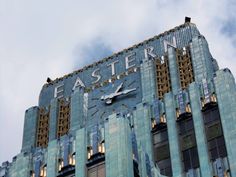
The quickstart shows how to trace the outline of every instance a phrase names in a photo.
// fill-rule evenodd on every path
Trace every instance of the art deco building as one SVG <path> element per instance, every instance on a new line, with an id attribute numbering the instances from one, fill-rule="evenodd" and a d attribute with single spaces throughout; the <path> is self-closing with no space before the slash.
<path id="1" fill-rule="evenodd" d="M 206 40 L 194 24 L 190 22 L 190 18 L 186 18 L 185 23 L 179 26 L 110 56 L 55 80 L 48 79 L 40 93 L 38 106 L 32 107 L 26 110 L 25 117 L 23 139 L 21 152 L 13 158 L 11 163 L 5 161 L 0 168 L 0 177 L 116 177 L 161 177 L 165 176 L 182 177 L 236 177 L 236 89 L 234 77 L 228 68 L 219 70 L 216 60 L 211 55 Z"/>

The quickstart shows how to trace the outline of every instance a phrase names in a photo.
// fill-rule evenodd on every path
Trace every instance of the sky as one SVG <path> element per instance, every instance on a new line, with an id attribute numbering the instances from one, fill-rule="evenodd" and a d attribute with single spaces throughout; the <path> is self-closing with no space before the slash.
<path id="1" fill-rule="evenodd" d="M 25 110 L 38 104 L 38 96 L 43 85 L 46 81 L 47 77 L 54 79 L 81 68 L 84 66 L 125 48 L 184 23 L 185 16 L 189 16 L 207 40 L 213 57 L 217 59 L 220 68 L 228 67 L 236 77 L 236 1 L 232 0 L 160 0 L 85 0 L 39 0 L 0 0 L 0 111 L 0 163 L 7 160 L 12 162 L 12 157 L 18 154 L 21 148 Z"/>

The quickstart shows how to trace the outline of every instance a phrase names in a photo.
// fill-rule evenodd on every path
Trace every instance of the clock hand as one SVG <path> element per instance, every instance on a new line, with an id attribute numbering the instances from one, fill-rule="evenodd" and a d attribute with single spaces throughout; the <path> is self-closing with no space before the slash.
<path id="1" fill-rule="evenodd" d="M 101 98 L 101 100 L 108 100 L 109 99 L 110 100 L 115 97 L 123 94 L 127 94 L 136 90 L 136 88 L 132 88 L 134 89 L 129 89 L 114 93 L 108 94 L 110 95 L 103 95 Z"/>
<path id="2" fill-rule="evenodd" d="M 122 87 L 123 85 L 123 81 L 117 88 L 115 91 L 116 94 Z"/>
<path id="3" fill-rule="evenodd" d="M 100 99 L 102 100 L 111 99 L 114 97 L 115 93 L 112 93 L 108 95 L 102 95 Z"/>
<path id="4" fill-rule="evenodd" d="M 127 94 L 136 90 L 136 88 L 132 88 L 134 89 L 129 89 L 122 91 L 114 93 L 107 95 L 103 95 L 101 98 L 101 100 L 105 100 L 114 98 L 115 97 L 123 94 Z"/>
<path id="5" fill-rule="evenodd" d="M 105 97 L 105 99 L 103 100 L 110 99 L 111 99 L 118 96 L 127 94 L 131 92 L 136 90 L 136 88 L 132 88 L 134 89 L 129 89 L 115 93 L 114 92 L 111 96 L 110 94 L 109 97 Z"/>
<path id="6" fill-rule="evenodd" d="M 112 103 L 112 99 L 115 97 L 120 96 L 118 95 L 123 95 L 127 94 L 136 90 L 136 88 L 124 90 L 119 92 L 120 89 L 122 88 L 123 84 L 122 82 L 117 88 L 115 92 L 110 94 L 101 96 L 100 100 L 101 98 L 101 100 L 106 102 L 106 104 L 110 104 Z"/>
<path id="7" fill-rule="evenodd" d="M 117 88 L 114 93 L 113 93 L 106 95 L 101 96 L 101 100 L 111 99 L 116 96 L 117 96 L 118 91 L 122 88 L 123 84 L 123 81 Z"/>
<path id="8" fill-rule="evenodd" d="M 134 89 L 130 89 L 124 90 L 120 92 L 118 92 L 116 96 L 124 94 L 127 94 L 136 90 L 136 88 L 132 88 Z"/>

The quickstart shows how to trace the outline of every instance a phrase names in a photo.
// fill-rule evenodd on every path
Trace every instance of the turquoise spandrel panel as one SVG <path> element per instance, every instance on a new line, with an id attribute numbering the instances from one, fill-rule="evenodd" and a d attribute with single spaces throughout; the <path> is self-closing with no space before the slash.
<path id="1" fill-rule="evenodd" d="M 193 38 L 191 44 L 190 42 L 190 47 L 192 62 L 195 80 L 195 81 L 199 83 L 205 78 L 212 78 L 214 73 L 213 63 L 211 54 L 210 54 L 207 42 L 203 36 L 200 35 Z"/>
<path id="2" fill-rule="evenodd" d="M 196 140 L 198 152 L 200 167 L 201 175 L 205 177 L 212 177 L 212 168 L 208 153 L 207 141 L 206 138 L 204 130 L 204 125 L 203 118 L 201 110 L 200 95 L 200 89 L 198 85 L 194 82 L 195 83 L 191 83 L 189 87 L 190 103 L 191 105 L 192 115 L 194 126 Z"/>
<path id="3" fill-rule="evenodd" d="M 80 128 L 84 127 L 85 122 L 84 122 L 85 117 L 84 106 L 84 90 L 82 88 L 78 88 L 72 93 L 71 98 L 71 112 L 70 131 L 73 134 L 75 134 L 76 130 L 80 129 Z"/>
<path id="4" fill-rule="evenodd" d="M 37 123 L 38 119 L 38 115 L 39 111 L 38 107 L 32 107 L 27 110 L 26 109 L 25 115 L 24 126 L 23 135 L 22 148 L 21 152 L 30 151 L 32 147 L 33 148 L 35 147 L 36 139 Z"/>
<path id="5" fill-rule="evenodd" d="M 224 134 L 225 141 L 227 152 L 231 176 L 234 177 L 236 176 L 236 149 L 235 151 L 236 143 L 236 91 L 235 80 L 229 69 L 225 68 L 227 69 L 220 70 L 216 72 L 216 76 L 214 79 L 214 81 L 218 105 L 221 118 L 222 126 Z"/>
<path id="6" fill-rule="evenodd" d="M 75 176 L 78 177 L 85 177 L 86 175 L 86 171 L 87 154 L 87 140 L 86 129 L 84 128 L 82 128 L 78 130 L 77 129 L 76 134 L 75 148 L 76 150 L 76 169 Z"/>
<path id="7" fill-rule="evenodd" d="M 55 99 L 52 99 L 50 105 L 49 123 L 49 141 L 51 141 L 55 139 L 56 139 L 57 135 L 57 126 L 58 110 L 58 101 L 55 97 Z"/>
<path id="8" fill-rule="evenodd" d="M 105 125 L 105 141 L 106 155 L 105 153 L 106 159 L 106 177 L 120 176 L 121 177 L 132 177 L 134 176 L 133 171 L 133 160 L 132 145 L 131 130 L 128 119 L 121 117 L 117 116 L 116 114 L 112 114 L 109 118 L 108 122 Z"/>
<path id="9" fill-rule="evenodd" d="M 9 175 L 7 176 L 12 177 L 30 177 L 30 161 L 31 157 L 30 153 L 29 153 L 23 152 L 25 153 L 21 153 L 18 155 L 17 156 L 14 162 L 12 162 L 12 164 L 9 170 Z"/>
<path id="10" fill-rule="evenodd" d="M 151 132 L 151 106 L 145 103 L 146 104 L 140 103 L 142 104 L 138 104 L 136 109 L 134 112 L 134 126 L 136 137 L 138 144 L 142 145 L 143 150 L 148 154 L 150 159 L 153 160 L 152 158 L 153 156 L 152 141 Z"/>
<path id="11" fill-rule="evenodd" d="M 179 90 L 180 86 L 179 76 L 178 69 L 177 61 L 176 56 L 175 48 L 173 47 L 169 47 L 168 49 L 168 53 L 169 69 L 171 81 L 171 85 L 173 94 L 177 94 Z"/>
<path id="12" fill-rule="evenodd" d="M 178 137 L 178 132 L 176 122 L 175 107 L 173 94 L 170 92 L 166 94 L 165 93 L 164 101 L 165 103 L 166 115 L 168 131 L 168 136 L 170 152 L 171 159 L 172 169 L 173 176 L 177 177 L 181 177 L 183 176 L 182 167 L 182 163 L 180 155 L 181 154 L 180 151 Z"/>
<path id="13" fill-rule="evenodd" d="M 58 165 L 58 148 L 59 148 L 57 140 L 52 140 L 54 141 L 49 142 L 47 150 L 48 150 L 47 155 L 47 162 L 46 160 L 47 164 L 46 164 L 47 166 L 47 176 L 53 177 L 57 175 Z"/>
<path id="14" fill-rule="evenodd" d="M 143 101 L 151 103 L 156 96 L 156 89 L 155 76 L 154 61 L 150 59 L 144 59 L 142 64 L 141 65 L 141 78 L 142 88 L 142 92 L 146 94 L 143 94 Z"/>

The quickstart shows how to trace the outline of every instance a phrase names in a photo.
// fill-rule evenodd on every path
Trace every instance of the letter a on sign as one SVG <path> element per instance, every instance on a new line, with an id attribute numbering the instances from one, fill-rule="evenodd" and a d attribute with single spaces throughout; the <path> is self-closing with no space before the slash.
<path id="1" fill-rule="evenodd" d="M 78 76 L 72 90 L 74 91 L 76 88 L 81 87 L 85 87 L 84 83 L 82 81 Z"/>

